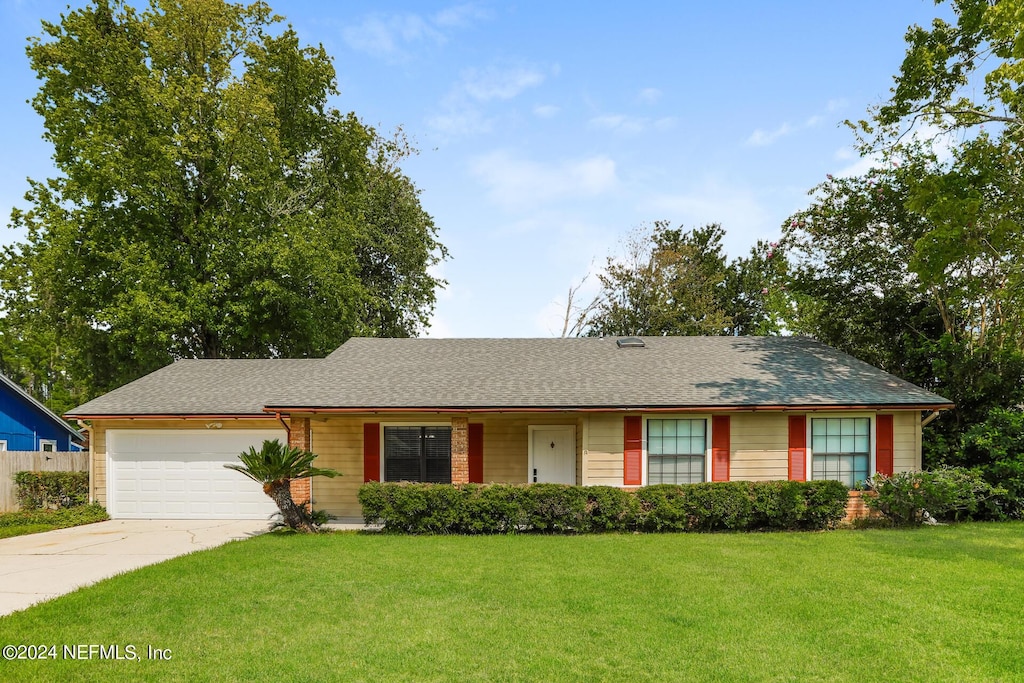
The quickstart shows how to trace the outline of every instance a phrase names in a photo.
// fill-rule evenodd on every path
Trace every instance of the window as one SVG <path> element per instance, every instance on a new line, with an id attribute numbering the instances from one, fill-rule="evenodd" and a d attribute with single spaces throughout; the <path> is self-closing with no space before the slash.
<path id="1" fill-rule="evenodd" d="M 40 439 L 39 443 L 40 451 L 45 452 L 57 452 L 57 442 L 54 440 Z"/>
<path id="2" fill-rule="evenodd" d="M 851 489 L 869 475 L 870 445 L 870 418 L 816 418 L 811 420 L 812 438 L 812 480 L 838 480 Z"/>
<path id="3" fill-rule="evenodd" d="M 7 451 L 7 441 L 5 440 L 0 440 L 0 452 Z"/>
<path id="4" fill-rule="evenodd" d="M 447 426 L 384 426 L 384 481 L 407 481 L 441 483 L 451 483 L 451 428 Z"/>
<path id="5" fill-rule="evenodd" d="M 648 419 L 647 424 L 648 456 L 648 484 L 669 483 L 694 483 L 704 481 L 706 441 L 706 421 L 702 419 Z"/>

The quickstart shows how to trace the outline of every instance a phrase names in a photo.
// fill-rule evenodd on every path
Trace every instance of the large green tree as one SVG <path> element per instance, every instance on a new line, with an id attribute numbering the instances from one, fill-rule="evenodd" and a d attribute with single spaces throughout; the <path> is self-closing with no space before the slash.
<path id="1" fill-rule="evenodd" d="M 623 255 L 608 258 L 604 270 L 597 275 L 602 288 L 595 302 L 588 307 L 583 332 L 592 335 L 691 335 L 774 334 L 780 330 L 780 305 L 786 294 L 782 291 L 785 262 L 777 244 L 759 242 L 747 257 L 728 262 L 722 243 L 725 232 L 719 224 L 711 224 L 693 229 L 673 228 L 665 221 L 657 221 L 650 229 L 642 228 L 634 231 L 625 239 Z"/>
<path id="2" fill-rule="evenodd" d="M 57 177 L 30 183 L 27 211 L 14 211 L 13 226 L 27 231 L 26 241 L 6 249 L 0 261 L 1 365 L 62 408 L 135 378 L 180 357 L 314 356 L 326 353 L 352 335 L 414 336 L 428 320 L 440 282 L 428 270 L 446 252 L 400 163 L 411 151 L 400 132 L 388 138 L 329 104 L 337 93 L 333 63 L 322 47 L 308 47 L 262 2 L 244 5 L 217 0 L 153 0 L 141 12 L 117 0 L 98 0 L 43 26 L 43 36 L 31 39 L 26 52 L 42 84 L 32 103 L 45 122 L 45 137 L 53 146 Z"/>
<path id="3" fill-rule="evenodd" d="M 958 463 L 961 459 L 960 438 L 968 428 L 985 420 L 990 410 L 1024 401 L 1024 359 L 1018 337 L 1024 323 L 1024 293 L 1014 287 L 1014 272 L 1024 253 L 1012 237 L 1013 205 L 1004 198 L 1006 178 L 986 163 L 983 170 L 972 165 L 973 155 L 984 138 L 958 148 L 952 158 L 942 162 L 924 148 L 904 146 L 890 153 L 887 164 L 855 178 L 832 178 L 814 190 L 812 206 L 792 216 L 784 228 L 792 263 L 790 289 L 795 306 L 789 328 L 808 334 L 954 401 L 957 406 L 926 431 L 925 464 Z"/>

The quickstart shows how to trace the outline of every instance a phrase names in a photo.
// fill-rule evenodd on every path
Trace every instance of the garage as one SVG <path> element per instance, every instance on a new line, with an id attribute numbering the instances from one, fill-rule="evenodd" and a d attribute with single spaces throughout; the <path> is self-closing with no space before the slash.
<path id="1" fill-rule="evenodd" d="M 259 448 L 264 440 L 288 438 L 283 430 L 108 430 L 107 435 L 107 509 L 113 519 L 265 519 L 278 510 L 272 500 L 264 494 L 260 485 L 239 473 L 224 467 L 227 463 L 239 463 L 238 455 L 252 446 Z"/>

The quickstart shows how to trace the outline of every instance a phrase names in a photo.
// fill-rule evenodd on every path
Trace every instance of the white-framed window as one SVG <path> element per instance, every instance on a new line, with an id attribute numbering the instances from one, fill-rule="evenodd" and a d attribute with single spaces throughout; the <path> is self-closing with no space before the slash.
<path id="1" fill-rule="evenodd" d="M 708 437 L 708 422 L 706 418 L 648 418 L 646 422 L 647 434 L 647 484 L 669 483 L 676 484 L 694 483 L 706 481 Z"/>
<path id="2" fill-rule="evenodd" d="M 451 426 L 397 425 L 384 425 L 382 442 L 383 458 L 383 480 L 441 483 L 451 483 Z"/>
<path id="3" fill-rule="evenodd" d="M 0 440 L 0 452 L 7 451 L 7 441 L 5 440 Z"/>
<path id="4" fill-rule="evenodd" d="M 851 489 L 869 476 L 871 464 L 871 418 L 865 417 L 814 417 L 810 418 L 811 453 L 811 480 L 838 480 Z"/>
<path id="5" fill-rule="evenodd" d="M 56 440 L 44 439 L 39 439 L 39 450 L 42 452 L 57 452 L 57 444 Z"/>

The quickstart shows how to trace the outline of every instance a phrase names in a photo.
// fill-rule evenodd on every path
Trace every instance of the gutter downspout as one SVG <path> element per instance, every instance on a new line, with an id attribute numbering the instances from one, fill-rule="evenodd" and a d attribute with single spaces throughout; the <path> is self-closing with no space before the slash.
<path id="1" fill-rule="evenodd" d="M 287 442 L 290 446 L 291 440 L 291 431 L 289 426 L 284 420 L 280 411 L 275 411 L 275 418 L 279 421 L 286 432 Z"/>
<path id="2" fill-rule="evenodd" d="M 79 429 L 87 434 L 89 444 L 89 448 L 87 452 L 89 485 L 89 495 L 88 500 L 90 504 L 95 503 L 95 499 L 93 463 L 93 455 L 94 437 L 91 426 L 81 419 L 75 421 L 79 424 Z M 70 449 L 70 440 L 69 442 L 69 451 Z"/>
<path id="3" fill-rule="evenodd" d="M 924 418 L 921 423 L 922 428 L 928 425 L 940 415 L 941 410 L 932 410 L 931 413 Z"/>

